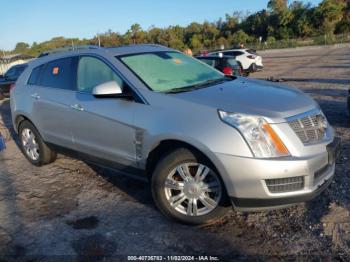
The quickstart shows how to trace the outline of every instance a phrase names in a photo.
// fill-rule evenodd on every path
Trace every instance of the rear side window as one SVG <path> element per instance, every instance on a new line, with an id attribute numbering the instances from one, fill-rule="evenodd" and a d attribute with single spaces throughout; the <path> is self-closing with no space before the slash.
<path id="1" fill-rule="evenodd" d="M 124 84 L 121 78 L 105 63 L 99 59 L 94 57 L 84 56 L 80 58 L 78 67 L 77 78 L 77 89 L 82 92 L 91 93 L 93 88 L 100 84 L 111 81 L 114 81 L 118 83 L 120 87 L 124 88 Z"/>
<path id="2" fill-rule="evenodd" d="M 245 50 L 250 54 L 256 55 L 257 54 L 256 50 L 251 49 L 247 49 L 249 50 Z"/>
<path id="3" fill-rule="evenodd" d="M 73 57 L 69 58 L 64 58 L 53 61 L 48 63 L 42 71 L 42 75 L 40 78 L 40 85 L 47 87 L 57 88 L 61 89 L 70 90 L 76 90 L 76 62 L 77 58 Z"/>
<path id="4" fill-rule="evenodd" d="M 43 66 L 42 64 L 41 66 L 39 66 L 33 69 L 28 81 L 28 84 L 31 85 L 38 85 L 39 83 L 40 76 Z"/>

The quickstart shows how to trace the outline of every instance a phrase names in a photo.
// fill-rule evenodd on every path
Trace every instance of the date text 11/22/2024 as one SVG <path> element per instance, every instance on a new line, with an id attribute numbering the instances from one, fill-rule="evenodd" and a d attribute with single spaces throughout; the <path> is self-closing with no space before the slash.
<path id="1" fill-rule="evenodd" d="M 128 256 L 128 261 L 219 261 L 219 258 L 215 256 L 205 256 L 207 255 L 201 256 L 178 256 L 174 255 L 176 256 Z"/>

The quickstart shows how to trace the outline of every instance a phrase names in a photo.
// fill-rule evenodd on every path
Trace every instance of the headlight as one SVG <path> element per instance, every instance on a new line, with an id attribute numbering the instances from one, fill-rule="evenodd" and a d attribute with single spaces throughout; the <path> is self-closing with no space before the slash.
<path id="1" fill-rule="evenodd" d="M 219 110 L 219 115 L 222 121 L 238 129 L 245 139 L 250 147 L 255 157 L 260 158 L 269 158 L 286 156 L 290 155 L 289 151 L 270 125 L 266 121 L 263 117 L 252 116 L 238 113 L 230 113 Z"/>

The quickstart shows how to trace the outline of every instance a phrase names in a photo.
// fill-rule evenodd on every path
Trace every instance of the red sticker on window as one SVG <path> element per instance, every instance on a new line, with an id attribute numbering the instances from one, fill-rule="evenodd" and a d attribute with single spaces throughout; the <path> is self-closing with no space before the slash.
<path id="1" fill-rule="evenodd" d="M 55 75 L 57 75 L 59 72 L 59 67 L 54 67 L 53 70 L 52 74 L 53 73 Z"/>

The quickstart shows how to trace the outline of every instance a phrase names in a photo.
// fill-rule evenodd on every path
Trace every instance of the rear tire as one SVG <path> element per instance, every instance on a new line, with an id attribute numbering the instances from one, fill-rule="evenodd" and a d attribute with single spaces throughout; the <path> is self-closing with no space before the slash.
<path id="1" fill-rule="evenodd" d="M 241 63 L 239 61 L 238 63 L 240 67 L 241 73 L 243 77 L 249 77 L 249 73 L 246 69 L 245 71 Z"/>
<path id="2" fill-rule="evenodd" d="M 57 157 L 56 152 L 49 147 L 43 140 L 39 133 L 32 123 L 26 120 L 20 124 L 19 129 L 19 134 L 21 151 L 31 164 L 36 166 L 40 166 L 48 164 L 55 161 Z"/>
<path id="3" fill-rule="evenodd" d="M 224 185 L 216 170 L 211 163 L 198 153 L 185 148 L 180 148 L 171 152 L 167 155 L 158 163 L 152 176 L 152 182 L 151 180 L 153 198 L 160 211 L 167 217 L 178 221 L 182 223 L 195 225 L 212 223 L 224 216 L 231 205 L 228 199 Z"/>
<path id="4" fill-rule="evenodd" d="M 253 62 L 251 69 L 251 70 L 253 73 L 257 72 L 257 65 L 254 63 Z"/>

